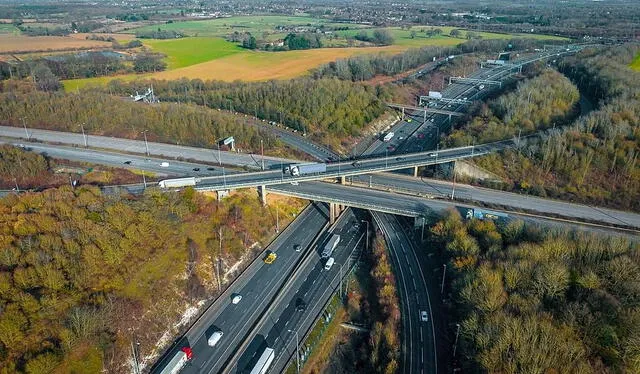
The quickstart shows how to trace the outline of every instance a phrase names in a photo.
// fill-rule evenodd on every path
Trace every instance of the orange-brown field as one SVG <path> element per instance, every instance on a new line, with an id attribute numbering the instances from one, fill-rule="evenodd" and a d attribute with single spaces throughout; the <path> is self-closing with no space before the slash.
<path id="1" fill-rule="evenodd" d="M 239 80 L 252 81 L 275 79 L 284 79 L 302 75 L 309 70 L 337 59 L 360 54 L 367 54 L 379 52 L 384 53 L 398 53 L 404 51 L 408 47 L 400 46 L 390 46 L 386 47 L 354 48 L 336 48 L 316 49 L 282 52 L 262 52 L 240 53 L 194 65 L 178 69 L 152 74 L 153 78 L 162 79 L 176 79 L 184 77 L 192 79 L 197 78 L 205 80 L 211 79 L 229 81 Z"/>
<path id="2" fill-rule="evenodd" d="M 112 43 L 108 42 L 79 39 L 74 37 L 52 36 L 43 36 L 31 37 L 19 35 L 5 34 L 0 34 L 0 53 L 22 53 L 44 51 L 83 49 L 111 47 Z"/>

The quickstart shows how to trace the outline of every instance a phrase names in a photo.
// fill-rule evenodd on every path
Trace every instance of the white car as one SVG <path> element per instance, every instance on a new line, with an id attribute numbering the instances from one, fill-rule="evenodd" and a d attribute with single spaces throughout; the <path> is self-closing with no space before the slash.
<path id="1" fill-rule="evenodd" d="M 429 322 L 429 315 L 427 315 L 427 311 L 423 310 L 424 311 L 420 312 L 420 320 L 423 322 Z"/>
<path id="2" fill-rule="evenodd" d="M 428 320 L 428 315 L 426 311 L 421 311 L 420 315 L 421 321 L 426 322 L 428 322 L 429 318 Z"/>
<path id="3" fill-rule="evenodd" d="M 232 304 L 238 304 L 242 299 L 242 295 L 238 294 L 235 294 L 232 298 Z"/>
<path id="4" fill-rule="evenodd" d="M 167 162 L 163 162 L 159 165 L 162 167 L 169 167 L 169 163 Z"/>

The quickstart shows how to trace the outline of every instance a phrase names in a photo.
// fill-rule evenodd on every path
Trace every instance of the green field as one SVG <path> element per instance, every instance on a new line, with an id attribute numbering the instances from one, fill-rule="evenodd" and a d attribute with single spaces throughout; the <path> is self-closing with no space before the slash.
<path id="1" fill-rule="evenodd" d="M 630 65 L 631 69 L 635 70 L 636 71 L 640 71 L 640 54 L 638 54 L 634 59 Z"/>
<path id="2" fill-rule="evenodd" d="M 193 37 L 191 38 L 161 40 L 144 40 L 144 44 L 149 46 L 155 51 L 163 53 L 167 55 L 166 61 L 168 65 L 168 69 L 175 69 L 200 63 L 231 55 L 240 52 L 244 51 L 244 49 L 235 44 L 220 38 L 202 37 Z"/>
<path id="3" fill-rule="evenodd" d="M 460 37 L 454 38 L 449 36 L 451 30 L 456 29 L 453 27 L 444 27 L 414 26 L 410 29 L 402 29 L 398 27 L 383 28 L 389 31 L 394 39 L 394 44 L 399 45 L 413 47 L 418 47 L 434 45 L 442 45 L 444 46 L 455 45 L 466 41 L 466 30 L 460 29 Z M 516 37 L 550 40 L 569 40 L 566 38 L 537 34 L 509 34 L 471 31 L 483 39 L 506 39 Z M 342 38 L 352 37 L 360 32 L 366 31 L 370 37 L 377 28 L 362 30 L 350 30 L 338 31 L 334 33 Z M 442 34 L 429 37 L 426 32 L 430 29 L 438 29 L 442 30 Z M 415 32 L 415 37 L 411 37 L 412 32 Z"/>
<path id="4" fill-rule="evenodd" d="M 12 33 L 17 35 L 20 34 L 20 30 L 11 24 L 0 24 L 0 34 L 10 34 Z"/>
<path id="5" fill-rule="evenodd" d="M 331 26 L 345 26 L 345 24 L 333 23 L 327 20 L 310 17 L 282 16 L 243 16 L 239 17 L 221 18 L 209 20 L 177 22 L 158 25 L 154 25 L 146 26 L 125 31 L 127 33 L 135 33 L 139 31 L 155 31 L 159 28 L 162 30 L 175 31 L 183 33 L 189 36 L 212 36 L 223 37 L 236 31 L 240 33 L 249 32 L 261 38 L 263 33 L 276 33 L 276 26 L 311 26 L 318 27 L 322 25 Z M 349 25 L 349 27 L 363 27 L 360 25 Z"/>

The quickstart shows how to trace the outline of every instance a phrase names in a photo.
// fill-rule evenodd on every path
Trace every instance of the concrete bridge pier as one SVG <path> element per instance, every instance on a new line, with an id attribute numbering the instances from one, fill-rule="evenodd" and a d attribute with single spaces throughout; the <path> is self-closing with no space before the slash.
<path id="1" fill-rule="evenodd" d="M 261 201 L 263 205 L 267 205 L 267 193 L 266 186 L 264 185 L 260 185 L 259 188 L 258 192 L 260 196 Z"/>
<path id="2" fill-rule="evenodd" d="M 416 167 L 413 167 L 413 177 L 418 177 L 418 166 L 414 166 Z"/>
<path id="3" fill-rule="evenodd" d="M 346 176 L 339 176 L 338 179 L 339 184 L 344 185 L 346 184 Z"/>
<path id="4" fill-rule="evenodd" d="M 340 204 L 334 203 L 329 203 L 329 206 L 330 224 L 334 224 L 339 216 L 344 211 L 346 207 Z"/>

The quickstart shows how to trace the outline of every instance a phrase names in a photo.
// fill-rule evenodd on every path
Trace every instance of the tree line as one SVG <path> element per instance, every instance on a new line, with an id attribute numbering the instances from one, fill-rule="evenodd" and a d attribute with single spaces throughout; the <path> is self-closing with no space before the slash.
<path id="1" fill-rule="evenodd" d="M 479 165 L 503 177 L 507 182 L 507 187 L 542 196 L 548 196 L 599 205 L 640 211 L 640 165 L 638 161 L 640 150 L 640 75 L 627 66 L 640 49 L 635 44 L 601 49 L 586 50 L 574 57 L 566 58 L 560 67 L 586 94 L 596 100 L 599 108 L 577 119 L 569 126 L 552 131 L 518 150 L 507 151 L 502 155 L 488 155 L 477 161 Z"/>
<path id="2" fill-rule="evenodd" d="M 170 81 L 135 81 L 131 82 L 113 81 L 102 90 L 124 95 L 137 91 L 141 91 L 152 85 L 156 94 L 164 101 L 190 103 L 217 109 L 225 109 L 249 114 L 261 119 L 281 123 L 292 129 L 309 135 L 325 144 L 338 147 L 345 138 L 358 135 L 368 123 L 381 115 L 386 110 L 383 99 L 387 93 L 381 88 L 366 87 L 334 79 L 299 78 L 285 81 L 251 82 L 231 82 L 192 80 L 185 79 Z"/>
<path id="3" fill-rule="evenodd" d="M 259 152 L 262 141 L 266 150 L 272 150 L 283 146 L 273 135 L 260 131 L 256 126 L 252 126 L 246 117 L 240 117 L 227 112 L 217 111 L 193 105 L 181 105 L 174 103 L 144 104 L 98 92 L 84 91 L 79 93 L 47 92 L 37 91 L 32 83 L 16 81 L 5 81 L 0 83 L 0 121 L 1 125 L 19 126 L 24 118 L 25 126 L 63 131 L 80 132 L 80 124 L 84 124 L 84 130 L 89 134 L 103 135 L 136 139 L 142 139 L 142 132 L 147 130 L 148 140 L 202 147 L 216 148 L 218 141 L 229 136 L 234 136 L 238 148 L 248 151 Z"/>
<path id="4" fill-rule="evenodd" d="M 144 196 L 103 196 L 96 187 L 67 187 L 42 192 L 8 196 L 0 200 L 0 215 L 3 221 L 0 245 L 0 372 L 37 374 L 57 371 L 69 373 L 126 373 L 130 367 L 122 364 L 130 359 L 130 341 L 134 335 L 139 343 L 141 357 L 151 354 L 167 327 L 175 325 L 186 305 L 193 305 L 216 294 L 219 282 L 238 273 L 224 274 L 242 257 L 252 258 L 275 233 L 275 209 L 280 209 L 280 225 L 300 210 L 300 203 L 266 208 L 253 195 L 236 194 L 222 201 L 215 201 L 190 189 L 179 194 L 148 190 Z M 216 266 L 220 266 L 220 278 L 216 278 Z"/>
<path id="5" fill-rule="evenodd" d="M 579 92 L 577 88 L 568 78 L 554 70 L 548 68 L 537 77 L 519 82 L 515 90 L 489 101 L 481 106 L 473 119 L 451 133 L 444 141 L 447 147 L 465 146 L 474 142 L 480 144 L 532 133 L 538 130 L 564 125 L 577 114 L 577 105 L 579 98 Z"/>
<path id="6" fill-rule="evenodd" d="M 340 59 L 322 66 L 313 71 L 313 76 L 317 78 L 326 77 L 336 77 L 342 80 L 361 81 L 370 79 L 377 75 L 395 75 L 425 64 L 439 58 L 466 53 L 485 52 L 500 52 L 506 50 L 522 50 L 529 49 L 552 43 L 548 41 L 543 41 L 532 39 L 519 39 L 503 40 L 498 39 L 490 40 L 471 40 L 454 47 L 437 47 L 433 46 L 411 49 L 399 54 L 371 54 L 352 57 L 345 59 Z"/>
<path id="7" fill-rule="evenodd" d="M 521 373 L 573 372 L 577 373 L 640 372 L 640 314 L 637 307 L 640 296 L 640 248 L 637 243 L 618 236 L 551 230 L 517 221 L 498 223 L 477 220 L 463 221 L 457 211 L 451 211 L 431 228 L 432 239 L 441 249 L 444 257 L 448 259 L 446 292 L 451 292 L 450 314 L 461 326 L 457 349 L 460 367 L 464 372 Z"/>

